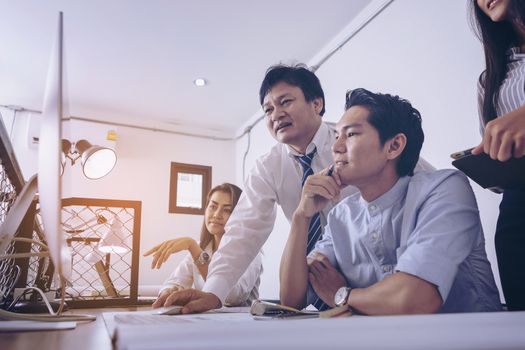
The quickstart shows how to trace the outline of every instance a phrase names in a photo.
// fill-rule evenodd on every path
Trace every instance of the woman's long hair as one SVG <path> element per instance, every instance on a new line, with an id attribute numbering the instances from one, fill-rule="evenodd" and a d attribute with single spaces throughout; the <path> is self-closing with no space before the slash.
<path id="1" fill-rule="evenodd" d="M 480 83 L 484 88 L 484 92 L 482 110 L 482 116 L 485 124 L 491 120 L 497 118 L 496 109 L 496 105 L 498 101 L 500 87 L 507 73 L 507 50 L 513 46 L 519 44 L 519 37 L 511 23 L 516 23 L 525 24 L 525 1 L 509 1 L 509 12 L 512 17 L 510 21 L 493 22 L 479 7 L 476 0 L 471 0 L 470 5 L 470 17 L 471 25 L 476 35 L 483 45 L 485 55 L 486 69 L 480 77 Z"/>
<path id="2" fill-rule="evenodd" d="M 229 183 L 224 183 L 211 189 L 207 195 L 206 206 L 208 206 L 210 199 L 214 192 L 218 191 L 230 194 L 232 205 L 232 210 L 235 208 L 242 192 L 240 188 L 233 184 Z M 211 241 L 213 245 L 212 249 L 214 252 L 217 248 L 215 245 L 215 241 L 212 234 L 207 229 L 205 220 L 203 220 L 203 224 L 201 229 L 200 240 L 199 246 L 204 250 Z"/>

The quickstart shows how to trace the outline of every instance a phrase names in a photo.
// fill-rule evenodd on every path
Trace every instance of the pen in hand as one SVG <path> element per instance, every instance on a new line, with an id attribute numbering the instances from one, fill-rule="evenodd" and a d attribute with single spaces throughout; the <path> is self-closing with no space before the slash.
<path id="1" fill-rule="evenodd" d="M 332 176 L 334 170 L 335 164 L 334 164 L 330 165 L 330 166 L 326 175 L 327 176 Z"/>

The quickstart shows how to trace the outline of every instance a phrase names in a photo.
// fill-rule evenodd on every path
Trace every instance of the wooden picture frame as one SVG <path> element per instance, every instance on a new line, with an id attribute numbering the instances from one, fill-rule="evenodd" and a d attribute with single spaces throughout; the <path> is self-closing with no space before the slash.
<path id="1" fill-rule="evenodd" d="M 170 172 L 169 210 L 169 213 L 174 213 L 200 215 L 204 214 L 206 203 L 206 197 L 211 188 L 211 182 L 212 170 L 211 166 L 198 165 L 172 162 Z"/>

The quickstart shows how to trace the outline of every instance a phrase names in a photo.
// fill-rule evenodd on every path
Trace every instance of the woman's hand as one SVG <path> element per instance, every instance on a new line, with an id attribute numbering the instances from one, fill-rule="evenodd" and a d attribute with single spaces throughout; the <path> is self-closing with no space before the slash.
<path id="1" fill-rule="evenodd" d="M 472 150 L 472 154 L 479 154 L 483 152 L 487 153 L 492 159 L 496 159 L 502 161 L 508 161 L 511 157 L 518 158 L 525 156 L 525 105 L 507 114 L 490 121 L 486 126 L 482 142 Z"/>
<path id="2" fill-rule="evenodd" d="M 195 250 L 198 246 L 197 242 L 193 239 L 189 237 L 185 237 L 181 238 L 168 240 L 152 248 L 142 255 L 147 256 L 153 254 L 153 260 L 151 266 L 152 269 L 156 268 L 159 269 L 164 262 L 166 262 L 170 255 L 184 250 Z"/>

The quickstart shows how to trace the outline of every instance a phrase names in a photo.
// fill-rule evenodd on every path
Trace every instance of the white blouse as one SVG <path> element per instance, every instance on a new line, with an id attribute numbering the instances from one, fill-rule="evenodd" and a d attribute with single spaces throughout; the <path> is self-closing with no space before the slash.
<path id="1" fill-rule="evenodd" d="M 260 276 L 263 270 L 262 265 L 262 255 L 260 251 L 239 280 L 230 291 L 225 300 L 225 306 L 250 306 L 251 302 L 259 298 L 258 289 L 260 282 Z M 164 283 L 159 293 L 166 289 L 174 287 L 178 287 L 182 289 L 194 288 L 201 291 L 205 283 L 205 281 L 194 262 L 192 255 L 189 252 L 185 258 L 177 267 Z M 204 249 L 213 259 L 212 242 Z"/>

